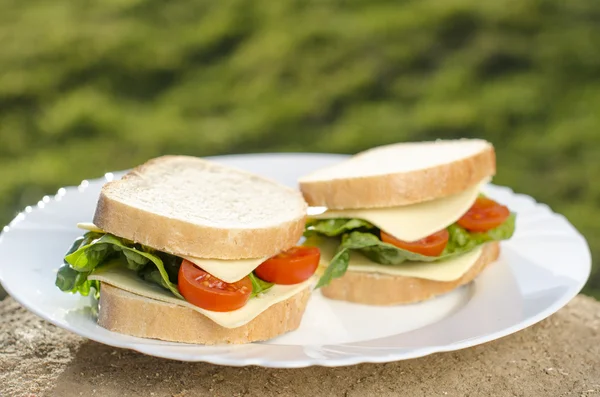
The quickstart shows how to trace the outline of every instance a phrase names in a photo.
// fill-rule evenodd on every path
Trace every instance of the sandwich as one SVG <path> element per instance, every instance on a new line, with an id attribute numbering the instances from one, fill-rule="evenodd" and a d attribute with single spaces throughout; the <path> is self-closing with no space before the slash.
<path id="1" fill-rule="evenodd" d="M 63 291 L 99 297 L 98 324 L 108 330 L 139 337 L 198 344 L 245 343 L 270 339 L 298 328 L 313 285 L 311 279 L 319 264 L 319 249 L 297 246 L 304 230 L 307 206 L 299 192 L 262 177 L 201 159 L 183 156 L 164 156 L 143 164 L 116 181 L 109 182 L 102 187 L 92 223 L 78 225 L 87 232 L 74 242 L 57 274 L 56 285 Z"/>
<path id="2" fill-rule="evenodd" d="M 498 258 L 500 252 L 499 241 L 511 238 L 515 228 L 515 215 L 506 207 L 481 193 L 481 189 L 496 173 L 495 149 L 487 141 L 467 139 L 416 143 L 400 143 L 370 149 L 332 166 L 316 171 L 299 179 L 300 189 L 311 208 L 306 230 L 306 245 L 321 248 L 321 276 L 317 285 L 328 298 L 372 305 L 393 305 L 420 302 L 451 291 L 472 281 L 491 263 Z"/>

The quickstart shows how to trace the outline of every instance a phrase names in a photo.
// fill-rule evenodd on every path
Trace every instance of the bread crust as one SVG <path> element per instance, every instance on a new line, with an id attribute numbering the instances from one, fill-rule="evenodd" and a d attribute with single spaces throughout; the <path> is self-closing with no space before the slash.
<path id="1" fill-rule="evenodd" d="M 498 242 L 493 242 L 485 245 L 478 261 L 459 279 L 448 282 L 429 280 L 411 277 L 394 276 L 383 274 L 356 272 L 348 271 L 343 277 L 333 280 L 328 286 L 321 288 L 322 294 L 327 298 L 371 305 L 378 305 L 382 306 L 414 303 L 430 299 L 436 296 L 444 294 L 470 282 L 477 277 L 486 266 L 498 258 L 500 251 L 500 246 Z"/>
<path id="2" fill-rule="evenodd" d="M 228 229 L 199 225 L 161 215 L 134 207 L 110 197 L 110 192 L 121 183 L 126 183 L 129 178 L 140 178 L 148 167 L 158 162 L 170 160 L 179 156 L 164 156 L 152 160 L 134 169 L 120 180 L 105 184 L 100 194 L 94 218 L 94 224 L 108 233 L 166 252 L 181 256 L 191 256 L 200 258 L 231 259 L 261 258 L 275 255 L 296 245 L 303 233 L 306 220 L 306 209 L 298 211 L 298 217 L 290 221 L 281 223 L 276 226 L 264 228 Z M 304 203 L 298 193 L 300 203 Z M 256 174 L 247 175 L 257 178 Z M 281 189 L 290 189 L 282 185 Z"/>
<path id="3" fill-rule="evenodd" d="M 208 345 L 221 344 L 240 344 L 267 340 L 299 328 L 311 291 L 307 288 L 291 297 L 270 307 L 250 322 L 240 327 L 231 329 L 220 326 L 208 318 L 192 309 L 143 297 L 102 282 L 100 296 L 98 324 L 111 331 L 138 337 L 157 339 L 168 341 Z"/>
<path id="4" fill-rule="evenodd" d="M 483 150 L 474 155 L 454 162 L 433 167 L 414 171 L 372 176 L 358 176 L 347 178 L 320 180 L 300 179 L 299 184 L 300 189 L 305 199 L 310 206 L 323 206 L 332 209 L 347 209 L 388 207 L 408 205 L 440 198 L 459 193 L 472 186 L 481 182 L 484 178 L 493 176 L 496 171 L 496 158 L 493 146 L 489 145 Z"/>

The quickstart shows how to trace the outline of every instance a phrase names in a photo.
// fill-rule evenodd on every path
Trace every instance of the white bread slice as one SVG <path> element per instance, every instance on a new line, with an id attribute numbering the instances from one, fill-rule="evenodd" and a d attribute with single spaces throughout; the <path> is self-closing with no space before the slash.
<path id="1" fill-rule="evenodd" d="M 216 344 L 239 344 L 267 340 L 298 328 L 307 304 L 310 293 L 308 288 L 281 302 L 270 307 L 250 322 L 240 327 L 231 329 L 220 326 L 203 315 L 189 308 L 143 297 L 112 286 L 102 282 L 99 306 L 98 324 L 107 329 L 116 332 L 139 337 L 157 339 L 169 341 L 211 345 Z"/>
<path id="2" fill-rule="evenodd" d="M 347 160 L 304 176 L 299 181 L 300 189 L 309 205 L 314 206 L 324 206 L 330 209 L 348 209 L 389 207 L 407 205 L 440 198 L 458 193 L 488 177 L 494 176 L 496 169 L 495 153 L 493 147 L 488 141 L 463 139 L 431 142 L 401 143 L 378 147 L 359 153 Z"/>
<path id="3" fill-rule="evenodd" d="M 183 256 L 191 256 L 201 258 L 228 259 L 258 258 L 272 256 L 295 245 L 301 236 L 304 228 L 306 213 L 306 204 L 299 192 L 275 182 L 246 172 L 197 158 L 182 156 L 166 156 L 149 161 L 130 172 L 120 180 L 108 183 L 102 188 L 94 219 L 94 224 L 111 234 L 137 242 L 159 250 Z"/>
<path id="4" fill-rule="evenodd" d="M 322 294 L 327 298 L 371 305 L 378 305 L 382 306 L 414 303 L 430 299 L 436 296 L 447 293 L 463 285 L 467 284 L 477 277 L 486 266 L 498 258 L 500 251 L 500 246 L 498 242 L 493 242 L 485 245 L 478 261 L 459 279 L 448 282 L 429 280 L 411 277 L 396 276 L 381 274 L 347 271 L 343 277 L 335 279 L 326 287 L 321 288 Z"/>

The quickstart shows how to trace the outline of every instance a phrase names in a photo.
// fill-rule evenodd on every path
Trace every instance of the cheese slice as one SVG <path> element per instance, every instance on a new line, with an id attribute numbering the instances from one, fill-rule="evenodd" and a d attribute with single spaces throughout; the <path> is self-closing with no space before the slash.
<path id="1" fill-rule="evenodd" d="M 105 232 L 94 224 L 89 222 L 79 222 L 81 223 L 77 223 L 77 228 L 88 231 L 92 232 L 101 233 L 105 233 Z"/>
<path id="2" fill-rule="evenodd" d="M 197 266 L 214 276 L 228 283 L 232 283 L 240 280 L 251 273 L 269 257 L 254 259 L 230 260 L 209 259 L 181 256 L 185 259 L 193 263 Z"/>
<path id="3" fill-rule="evenodd" d="M 302 283 L 293 285 L 275 285 L 268 290 L 249 300 L 247 304 L 241 308 L 230 312 L 214 312 L 200 308 L 174 296 L 168 291 L 156 285 L 147 282 L 138 277 L 134 271 L 118 266 L 106 266 L 95 270 L 87 279 L 101 281 L 134 294 L 164 302 L 189 308 L 204 315 L 219 325 L 226 328 L 235 328 L 245 325 L 270 307 L 291 297 L 305 289 L 310 287 L 312 280 L 310 279 Z"/>
<path id="4" fill-rule="evenodd" d="M 320 214 L 313 215 L 309 217 L 317 219 L 346 218 L 354 218 L 364 220 L 399 239 L 410 242 L 419 240 L 443 229 L 454 223 L 464 215 L 476 200 L 483 184 L 490 180 L 487 178 L 479 184 L 475 185 L 460 193 L 440 199 L 406 206 L 368 209 L 328 210 Z"/>
<path id="5" fill-rule="evenodd" d="M 214 276 L 228 283 L 237 282 L 251 273 L 262 263 L 269 257 L 252 259 L 230 260 L 210 259 L 187 256 L 180 256 L 183 258 L 193 263 L 197 266 Z M 104 233 L 104 231 L 96 226 L 92 223 L 77 223 L 78 228 L 94 232 Z"/>
<path id="6" fill-rule="evenodd" d="M 457 280 L 465 274 L 478 260 L 483 252 L 481 246 L 469 252 L 457 257 L 435 262 L 406 262 L 400 265 L 382 265 L 374 262 L 359 252 L 353 250 L 350 255 L 349 271 L 385 274 L 395 276 L 411 277 L 431 280 L 445 282 Z M 321 260 L 320 265 L 326 267 L 336 253 L 339 243 L 338 239 L 328 238 L 319 239 L 318 247 L 321 249 Z"/>

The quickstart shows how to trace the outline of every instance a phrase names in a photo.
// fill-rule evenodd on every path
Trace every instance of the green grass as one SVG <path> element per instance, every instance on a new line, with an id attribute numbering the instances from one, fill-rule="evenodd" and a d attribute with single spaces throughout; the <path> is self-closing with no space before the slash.
<path id="1" fill-rule="evenodd" d="M 531 195 L 567 216 L 589 240 L 594 258 L 600 256 L 600 150 L 600 2 L 593 0 L 517 0 L 329 1 L 309 2 L 287 1 L 201 1 L 113 0 L 95 3 L 58 0 L 51 2 L 6 0 L 0 6 L 0 225 L 8 222 L 18 210 L 60 187 L 112 170 L 127 168 L 164 153 L 203 155 L 276 151 L 313 151 L 350 153 L 375 145 L 408 140 L 467 137 L 482 137 L 494 142 L 498 152 L 498 174 L 495 182 Z M 585 292 L 600 298 L 600 266 L 596 263 Z"/>

